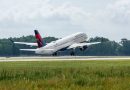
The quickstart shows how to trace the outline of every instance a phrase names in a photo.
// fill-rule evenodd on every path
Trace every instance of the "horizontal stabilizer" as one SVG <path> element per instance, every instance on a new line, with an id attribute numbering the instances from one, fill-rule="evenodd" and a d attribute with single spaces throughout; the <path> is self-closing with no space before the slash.
<path id="1" fill-rule="evenodd" d="M 19 44 L 32 46 L 38 46 L 37 43 L 33 43 L 21 42 L 14 42 L 15 44 Z"/>
<path id="2" fill-rule="evenodd" d="M 19 49 L 22 51 L 30 51 L 34 52 L 38 49 Z"/>

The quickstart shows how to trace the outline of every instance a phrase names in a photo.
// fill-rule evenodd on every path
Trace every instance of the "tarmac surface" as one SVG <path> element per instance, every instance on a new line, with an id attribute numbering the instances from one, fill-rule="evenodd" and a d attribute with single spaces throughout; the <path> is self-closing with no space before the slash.
<path id="1" fill-rule="evenodd" d="M 43 57 L 45 56 L 41 57 L 35 57 L 31 56 L 33 57 L 0 57 L 0 62 L 12 62 L 27 61 L 83 61 L 96 60 L 100 61 L 101 60 L 130 60 L 130 57 L 120 56 L 66 56 L 52 57 L 53 56 L 49 57 Z"/>

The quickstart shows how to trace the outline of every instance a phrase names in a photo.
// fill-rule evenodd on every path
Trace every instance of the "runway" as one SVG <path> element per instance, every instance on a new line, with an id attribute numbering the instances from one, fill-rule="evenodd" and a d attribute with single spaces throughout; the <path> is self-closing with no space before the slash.
<path id="1" fill-rule="evenodd" d="M 108 60 L 106 61 L 111 60 L 130 60 L 130 57 L 120 56 L 61 56 L 57 57 L 0 57 L 0 62 L 13 62 L 28 61 L 90 61 L 95 60 L 102 61 L 105 60 L 103 61 Z"/>

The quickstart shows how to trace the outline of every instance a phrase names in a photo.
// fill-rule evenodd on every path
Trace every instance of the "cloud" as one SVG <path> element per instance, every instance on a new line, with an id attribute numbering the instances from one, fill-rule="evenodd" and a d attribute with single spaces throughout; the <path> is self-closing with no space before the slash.
<path id="1" fill-rule="evenodd" d="M 66 36 L 66 35 L 77 32 L 85 32 L 90 36 L 104 36 L 109 38 L 118 40 L 123 37 L 124 37 L 123 33 L 127 34 L 130 27 L 130 1 L 128 0 L 117 0 L 113 1 L 113 0 L 108 4 L 109 1 L 102 3 L 100 3 L 104 5 L 102 6 L 99 2 L 103 2 L 103 0 L 99 0 L 89 1 L 89 4 L 88 3 L 84 4 L 82 3 L 85 3 L 85 0 L 78 1 L 78 3 L 74 5 L 75 1 L 74 0 L 70 0 L 62 1 L 57 0 L 58 4 L 56 4 L 53 0 L 53 4 L 51 0 L 10 0 L 12 1 L 4 0 L 0 0 L 0 31 L 1 31 L 6 34 L 0 34 L 0 37 L 20 36 L 24 35 L 33 34 L 32 29 L 33 29 L 37 28 L 41 30 L 41 32 L 47 35 L 54 36 L 62 37 L 62 35 Z M 99 5 L 93 4 L 93 2 L 98 2 L 98 4 Z M 126 36 L 130 38 L 128 35 L 124 35 Z M 80 2 L 80 5 L 77 4 Z M 19 33 L 21 34 L 19 36 L 18 32 Z M 100 8 L 96 7 L 100 6 Z M 122 34 L 122 30 L 124 31 Z M 84 6 L 81 5 L 87 5 Z M 86 7 L 88 8 L 85 7 L 88 6 L 90 7 Z M 17 33 L 17 35 L 14 34 Z"/>
<path id="2" fill-rule="evenodd" d="M 51 3 L 50 0 L 27 0 L 26 2 L 21 0 L 19 1 L 13 0 L 9 3 L 5 3 L 6 0 L 2 2 L 4 3 L 2 4 L 6 4 L 2 6 L 0 10 L 0 19 L 1 27 L 3 27 L 7 28 L 5 23 L 7 23 L 11 26 L 15 28 L 16 26 L 23 25 L 28 26 L 33 25 L 39 23 L 41 23 L 45 21 L 50 20 L 53 22 L 54 21 L 52 20 L 61 22 L 65 20 L 66 20 L 72 24 L 77 25 L 78 25 L 88 17 L 85 16 L 89 16 L 89 13 L 87 13 L 79 7 L 77 7 L 68 2 L 64 3 L 59 6 L 57 6 Z"/>
<path id="3" fill-rule="evenodd" d="M 107 8 L 109 11 L 109 15 L 110 15 L 112 20 L 116 23 L 123 24 L 125 25 L 130 24 L 130 0 L 117 0 L 115 3 L 111 4 L 109 4 Z"/>
<path id="4" fill-rule="evenodd" d="M 43 29 L 47 31 L 46 33 L 48 33 L 51 35 L 55 34 L 60 36 L 60 35 L 56 33 L 52 33 L 52 29 L 55 32 L 61 32 L 61 30 L 64 30 L 63 35 L 67 29 L 68 32 L 66 33 L 71 33 L 76 31 L 74 30 L 78 31 L 78 29 L 83 29 L 81 26 L 84 21 L 85 21 L 87 17 L 85 16 L 89 16 L 89 13 L 87 13 L 81 8 L 74 5 L 70 2 L 65 2 L 58 6 L 53 3 L 52 4 L 50 0 L 27 0 L 25 3 L 25 0 L 19 0 L 21 1 L 14 0 L 7 2 L 7 0 L 3 0 L 2 2 L 1 0 L 0 13 L 0 30 L 1 30 L 5 33 L 13 33 L 12 36 L 13 36 L 15 32 L 18 32 L 22 34 L 26 35 L 26 30 L 28 30 L 33 31 L 31 29 L 38 26 L 39 29 Z M 2 37 L 6 37 L 7 36 L 1 35 Z M 9 37 L 11 36 L 10 34 Z M 45 31 L 44 32 L 45 34 Z"/>
<path id="5" fill-rule="evenodd" d="M 49 5 L 48 0 L 37 0 L 39 1 L 33 0 L 27 0 L 26 2 L 23 0 L 24 1 L 20 0 L 21 1 L 12 0 L 12 2 L 10 3 L 5 3 L 8 4 L 8 9 L 5 4 L 6 10 L 3 9 L 5 8 L 1 9 L 1 14 L 0 12 L 1 17 L 0 19 L 1 21 L 6 20 L 10 20 L 14 22 L 21 23 L 25 23 L 30 20 L 34 19 L 34 20 L 38 18 L 45 17 L 49 16 L 51 13 L 51 8 L 52 8 L 50 4 Z"/>

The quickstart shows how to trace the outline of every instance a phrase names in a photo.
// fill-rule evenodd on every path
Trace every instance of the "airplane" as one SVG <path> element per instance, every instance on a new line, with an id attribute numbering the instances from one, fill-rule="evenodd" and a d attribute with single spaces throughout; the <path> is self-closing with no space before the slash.
<path id="1" fill-rule="evenodd" d="M 38 31 L 39 30 L 34 30 L 36 39 L 37 41 L 37 43 L 33 43 L 21 42 L 13 42 L 16 44 L 22 44 L 32 46 L 36 46 L 39 48 L 33 49 L 19 49 L 22 51 L 32 51 L 36 53 L 34 54 L 46 55 L 50 55 L 57 56 L 57 54 L 59 51 L 63 51 L 68 49 L 72 49 L 72 52 L 71 50 L 70 55 L 74 56 L 75 54 L 75 49 L 78 48 L 82 51 L 85 51 L 88 47 L 88 46 L 101 43 L 102 42 L 99 42 L 87 43 L 87 35 L 85 33 L 81 32 L 76 33 L 63 38 L 55 41 L 53 41 L 49 43 L 45 43 L 40 34 Z"/>

